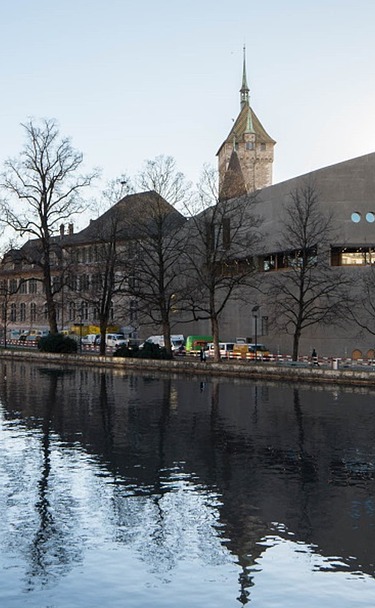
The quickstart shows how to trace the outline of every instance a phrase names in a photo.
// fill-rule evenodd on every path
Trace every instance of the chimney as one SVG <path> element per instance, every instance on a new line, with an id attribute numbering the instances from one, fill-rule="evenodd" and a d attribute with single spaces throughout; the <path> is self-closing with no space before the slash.
<path id="1" fill-rule="evenodd" d="M 61 224 L 60 227 L 60 235 L 61 239 L 63 237 L 65 232 L 65 228 L 64 224 Z"/>
<path id="2" fill-rule="evenodd" d="M 74 231 L 74 227 L 73 223 L 70 223 L 68 226 L 69 231 L 69 235 L 72 235 Z"/>

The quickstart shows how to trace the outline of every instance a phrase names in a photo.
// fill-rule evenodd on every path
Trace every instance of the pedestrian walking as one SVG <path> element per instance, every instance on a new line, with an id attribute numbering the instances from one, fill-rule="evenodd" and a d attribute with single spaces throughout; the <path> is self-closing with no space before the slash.
<path id="1" fill-rule="evenodd" d="M 317 366 L 319 365 L 318 361 L 318 357 L 315 349 L 315 347 L 312 352 L 312 364 Z"/>

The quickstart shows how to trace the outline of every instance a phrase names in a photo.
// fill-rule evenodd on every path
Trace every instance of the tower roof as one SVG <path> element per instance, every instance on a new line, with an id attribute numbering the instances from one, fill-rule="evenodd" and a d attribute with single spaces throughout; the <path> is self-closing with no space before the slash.
<path id="1" fill-rule="evenodd" d="M 241 110 L 229 134 L 226 139 L 220 147 L 217 153 L 218 155 L 224 144 L 229 143 L 234 146 L 234 144 L 244 140 L 244 133 L 254 133 L 258 142 L 263 143 L 267 143 L 276 144 L 276 141 L 271 138 L 267 133 L 250 105 L 249 88 L 247 83 L 246 64 L 246 49 L 244 45 L 243 50 L 243 58 L 242 85 L 240 91 Z"/>
<path id="2" fill-rule="evenodd" d="M 222 200 L 240 197 L 247 194 L 247 190 L 239 159 L 236 150 L 233 149 L 220 191 L 219 198 Z"/>
<path id="3" fill-rule="evenodd" d="M 254 133 L 258 142 L 265 143 L 270 143 L 274 144 L 277 142 L 268 135 L 255 113 L 247 103 L 241 110 L 229 134 L 219 149 L 217 155 L 225 143 L 229 143 L 233 144 L 240 141 L 243 141 L 245 133 Z"/>

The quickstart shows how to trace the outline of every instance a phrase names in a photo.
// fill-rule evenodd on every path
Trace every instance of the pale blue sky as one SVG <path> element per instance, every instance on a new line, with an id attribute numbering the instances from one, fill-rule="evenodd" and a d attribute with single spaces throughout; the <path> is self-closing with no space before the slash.
<path id="1" fill-rule="evenodd" d="M 238 0 L 188 0 L 145 0 L 138 2 L 123 0 L 2 0 L 0 46 L 2 62 L 0 162 L 20 152 L 23 134 L 20 123 L 30 117 L 57 118 L 63 135 L 71 136 L 75 147 L 83 151 L 87 167 L 100 166 L 105 179 L 116 177 L 123 172 L 134 174 L 146 159 L 162 154 L 174 156 L 179 168 L 191 180 L 196 181 L 204 163 L 216 165 L 216 153 L 238 114 L 242 67 L 242 46 L 246 42 L 248 77 L 252 106 L 269 134 L 277 141 L 274 166 L 274 183 L 350 158 L 375 151 L 375 0 L 369 0 Z"/>

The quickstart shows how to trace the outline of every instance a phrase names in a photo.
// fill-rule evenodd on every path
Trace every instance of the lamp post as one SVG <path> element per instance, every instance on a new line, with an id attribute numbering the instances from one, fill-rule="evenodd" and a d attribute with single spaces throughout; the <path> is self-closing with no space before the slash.
<path id="1" fill-rule="evenodd" d="M 257 333 L 258 327 L 257 328 L 258 317 L 259 305 L 257 305 L 252 308 L 253 317 L 254 319 L 255 339 L 255 361 L 257 361 L 257 341 L 258 337 Z"/>

